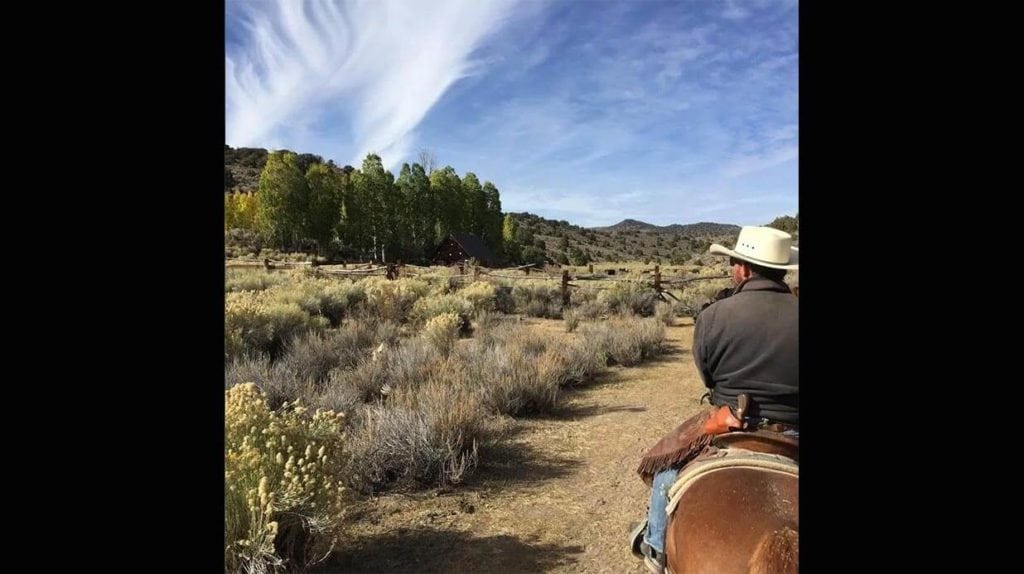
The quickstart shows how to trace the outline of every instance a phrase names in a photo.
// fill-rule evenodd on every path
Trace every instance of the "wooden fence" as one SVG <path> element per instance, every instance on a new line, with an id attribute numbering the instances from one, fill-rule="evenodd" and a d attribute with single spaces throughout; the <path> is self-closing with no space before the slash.
<path id="1" fill-rule="evenodd" d="M 667 301 L 667 296 L 679 301 L 668 289 L 697 281 L 727 279 L 729 275 L 686 277 L 663 277 L 660 265 L 641 270 L 637 275 L 650 275 L 650 277 L 617 277 L 618 269 L 605 269 L 604 273 L 594 273 L 594 264 L 589 266 L 586 274 L 571 274 L 568 269 L 563 269 L 560 275 L 552 275 L 532 265 L 492 269 L 464 262 L 450 268 L 454 273 L 447 275 L 438 275 L 435 268 L 395 263 L 382 265 L 371 263 L 341 264 L 339 270 L 338 265 L 318 265 L 307 262 L 273 262 L 265 259 L 262 264 L 255 262 L 227 262 L 227 267 L 263 267 L 269 270 L 311 266 L 317 275 L 339 277 L 358 277 L 381 276 L 392 281 L 404 277 L 422 277 L 426 279 L 443 278 L 447 280 L 454 279 L 465 282 L 495 279 L 506 281 L 528 281 L 543 280 L 559 282 L 563 305 L 568 306 L 571 302 L 573 289 L 606 290 L 614 287 L 606 283 L 632 283 L 649 287 L 662 299 Z"/>

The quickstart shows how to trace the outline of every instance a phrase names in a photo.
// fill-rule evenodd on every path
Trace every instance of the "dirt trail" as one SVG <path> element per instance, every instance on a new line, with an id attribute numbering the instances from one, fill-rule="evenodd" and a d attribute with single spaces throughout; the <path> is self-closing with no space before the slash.
<path id="1" fill-rule="evenodd" d="M 640 456 L 661 436 L 698 409 L 698 400 L 704 389 L 690 355 L 693 327 L 691 319 L 678 319 L 679 324 L 666 328 L 666 352 L 661 357 L 632 368 L 613 367 L 593 385 L 566 392 L 561 410 L 554 416 L 516 420 L 508 445 L 499 452 L 481 453 L 481 467 L 469 482 L 447 492 L 430 492 L 416 496 L 388 494 L 356 505 L 342 546 L 318 572 L 551 572 L 621 573 L 646 571 L 626 548 L 628 524 L 643 517 L 649 491 L 634 472 Z M 531 321 L 539 329 L 555 332 L 565 329 L 561 321 Z"/>

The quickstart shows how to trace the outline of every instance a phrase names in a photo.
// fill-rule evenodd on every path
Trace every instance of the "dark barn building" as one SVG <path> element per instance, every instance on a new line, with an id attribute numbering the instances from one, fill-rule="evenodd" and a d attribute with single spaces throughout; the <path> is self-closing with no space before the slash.
<path id="1" fill-rule="evenodd" d="M 433 260 L 434 265 L 452 265 L 470 259 L 475 259 L 478 264 L 489 267 L 494 266 L 497 262 L 496 258 L 491 251 L 477 235 L 466 233 L 450 233 L 440 244 L 435 252 Z"/>

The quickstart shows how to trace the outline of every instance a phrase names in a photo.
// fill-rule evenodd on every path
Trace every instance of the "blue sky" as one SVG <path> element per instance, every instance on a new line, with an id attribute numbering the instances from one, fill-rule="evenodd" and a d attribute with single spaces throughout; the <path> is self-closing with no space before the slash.
<path id="1" fill-rule="evenodd" d="M 658 225 L 707 221 L 755 226 L 798 211 L 798 8 L 796 0 L 595 1 L 377 0 L 360 2 L 226 1 L 226 143 L 234 147 L 287 148 L 359 167 L 366 152 L 377 152 L 396 177 L 402 163 L 416 161 L 422 149 L 433 154 L 439 166 L 452 165 L 461 176 L 469 170 L 499 187 L 504 211 L 523 211 L 584 226 L 604 226 L 630 217 Z"/>

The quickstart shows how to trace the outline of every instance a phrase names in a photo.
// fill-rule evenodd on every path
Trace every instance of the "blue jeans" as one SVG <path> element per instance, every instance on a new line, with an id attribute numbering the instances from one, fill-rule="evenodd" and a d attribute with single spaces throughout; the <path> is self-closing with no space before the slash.
<path id="1" fill-rule="evenodd" d="M 664 553 L 665 540 L 668 518 L 666 511 L 669 501 L 669 491 L 676 480 L 680 467 L 672 467 L 654 475 L 649 505 L 648 523 L 644 537 L 644 541 L 660 554 Z M 789 430 L 781 433 L 790 436 L 799 437 L 799 430 Z"/>
<path id="2" fill-rule="evenodd" d="M 664 545 L 668 519 L 666 512 L 669 500 L 668 493 L 676 479 L 679 468 L 674 467 L 655 474 L 652 484 L 651 496 L 649 506 L 648 525 L 643 539 L 646 543 L 660 554 L 664 553 Z"/>

